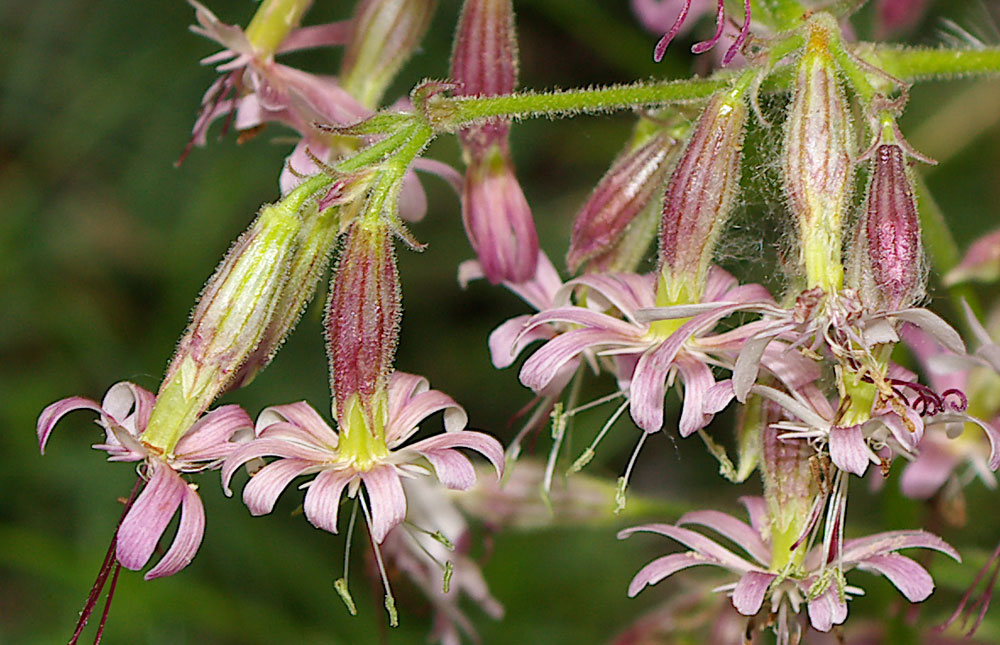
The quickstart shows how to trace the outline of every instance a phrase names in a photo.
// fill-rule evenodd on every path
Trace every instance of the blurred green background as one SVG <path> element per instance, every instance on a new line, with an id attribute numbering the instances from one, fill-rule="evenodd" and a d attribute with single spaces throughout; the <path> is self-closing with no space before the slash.
<path id="1" fill-rule="evenodd" d="M 135 474 L 129 465 L 104 463 L 103 454 L 88 448 L 101 434 L 82 412 L 61 422 L 44 458 L 38 454 L 34 425 L 40 409 L 58 398 L 77 394 L 99 399 L 112 383 L 128 378 L 154 391 L 203 282 L 261 203 L 277 198 L 277 175 L 290 146 L 276 126 L 242 146 L 231 136 L 194 151 L 180 169 L 172 167 L 187 138 L 199 100 L 215 74 L 196 63 L 216 47 L 187 31 L 194 11 L 182 1 L 50 0 L 44 3 L 0 2 L 0 456 L 0 643 L 65 642 L 98 569 Z M 198 479 L 208 515 L 206 538 L 194 563 L 180 575 L 146 584 L 137 573 L 122 573 L 104 643 L 421 643 L 429 628 L 428 607 L 412 587 L 396 583 L 401 627 L 387 628 L 379 590 L 357 565 L 351 581 L 360 616 L 351 618 L 331 586 L 340 575 L 343 539 L 315 529 L 295 512 L 301 497 L 287 492 L 269 517 L 251 518 L 238 499 L 226 500 L 213 473 Z M 665 582 L 630 601 L 625 596 L 626 585 L 639 566 L 670 548 L 666 540 L 614 540 L 616 527 L 637 523 L 637 517 L 611 519 L 610 504 L 590 524 L 494 535 L 484 569 L 492 590 L 508 611 L 500 624 L 469 608 L 485 643 L 600 643 L 681 588 Z M 458 201 L 439 179 L 425 178 L 431 211 L 412 231 L 429 247 L 422 255 L 400 249 L 405 315 L 397 367 L 420 374 L 467 406 L 472 426 L 511 439 L 510 417 L 530 399 L 512 369 L 499 373 L 490 366 L 485 337 L 496 324 L 527 309 L 515 296 L 480 283 L 462 292 L 455 279 L 456 264 L 472 255 L 461 230 Z M 642 32 L 624 0 L 518 0 L 522 87 L 563 87 L 686 75 L 694 64 L 680 41 L 660 67 L 649 59 L 656 36 Z M 1000 82 L 953 81 L 915 87 L 903 126 L 915 147 L 943 162 L 925 173 L 963 249 L 977 234 L 996 226 L 1000 187 Z M 628 135 L 634 118 L 625 114 L 562 121 L 534 120 L 514 127 L 513 152 L 545 247 L 560 267 L 573 215 Z M 640 458 L 633 490 L 673 505 L 736 509 L 734 489 L 715 474 L 716 464 L 693 439 L 683 443 L 668 432 L 653 436 Z M 321 293 L 274 364 L 247 389 L 228 397 L 254 415 L 267 405 L 307 399 L 321 412 L 329 407 L 325 357 L 320 331 Z M 1000 534 L 995 499 L 976 482 L 969 488 L 970 525 L 961 530 L 933 526 L 969 554 L 967 567 L 949 567 L 925 612 L 944 618 Z M 774 256 L 783 222 L 779 207 L 750 194 L 736 216 L 725 263 L 734 268 Z M 878 498 L 855 485 L 849 515 L 852 530 L 922 526 L 928 510 L 900 497 L 893 481 Z M 444 77 L 459 2 L 443 0 L 422 50 L 407 66 L 390 97 L 404 93 L 423 77 Z M 969 27 L 981 22 L 982 2 L 939 2 L 909 40 L 918 43 L 938 43 L 942 17 Z M 629 423 L 620 422 L 589 471 L 612 479 L 620 474 L 637 434 Z M 884 581 L 860 574 L 869 596 L 851 602 L 851 613 L 879 616 L 900 597 Z M 248 0 L 215 0 L 210 7 L 225 21 L 245 25 L 256 6 Z M 318 2 L 306 21 L 313 24 L 350 15 L 351 2 Z M 338 58 L 312 53 L 290 57 L 290 63 L 330 74 L 337 69 Z M 433 144 L 428 156 L 457 163 L 457 144 L 448 137 Z M 578 443 L 589 439 L 610 410 L 581 418 Z M 747 167 L 775 167 L 768 150 L 748 150 Z M 548 448 L 545 432 L 527 451 L 544 457 Z M 858 32 L 866 36 L 871 12 L 858 16 Z M 724 414 L 717 423 L 723 437 L 733 417 Z M 753 480 L 736 494 L 755 494 L 760 486 Z"/>

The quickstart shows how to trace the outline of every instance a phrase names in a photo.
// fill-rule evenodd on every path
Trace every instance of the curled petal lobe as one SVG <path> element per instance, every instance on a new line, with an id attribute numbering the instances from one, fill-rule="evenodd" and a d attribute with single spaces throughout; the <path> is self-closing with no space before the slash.
<path id="1" fill-rule="evenodd" d="M 537 326 L 522 335 L 522 329 L 531 317 L 530 315 L 522 315 L 506 321 L 491 332 L 488 342 L 492 364 L 499 370 L 510 366 L 525 347 L 537 340 L 549 340 L 555 335 L 552 329 L 544 326 Z"/>
<path id="2" fill-rule="evenodd" d="M 286 458 L 274 462 L 262 468 L 252 476 L 244 488 L 243 495 L 243 500 L 252 515 L 257 516 L 268 514 L 272 511 L 278 497 L 294 478 L 307 472 L 313 464 L 306 460 L 291 458 Z M 226 483 L 228 493 L 228 479 Z"/>
<path id="3" fill-rule="evenodd" d="M 344 487 L 355 477 L 355 472 L 348 470 L 342 471 L 328 470 L 318 474 L 316 478 L 309 484 L 304 501 L 304 511 L 310 522 L 316 527 L 337 534 L 337 521 L 339 505 Z"/>
<path id="4" fill-rule="evenodd" d="M 755 615 L 760 609 L 763 603 L 764 597 L 770 584 L 775 579 L 776 574 L 757 571 L 749 571 L 742 576 L 734 589 L 732 598 L 734 606 L 740 614 L 747 616 Z"/>
<path id="5" fill-rule="evenodd" d="M 705 427 L 711 420 L 714 413 L 708 413 L 706 403 L 706 396 L 708 392 L 715 384 L 711 370 L 708 366 L 689 355 L 679 355 L 675 362 L 680 372 L 684 385 L 683 407 L 679 424 L 679 431 L 682 437 L 686 437 L 698 430 Z"/>
<path id="6" fill-rule="evenodd" d="M 756 568 L 748 562 L 709 538 L 691 530 L 667 524 L 650 524 L 633 527 L 618 532 L 618 538 L 623 539 L 638 531 L 645 531 L 657 533 L 672 538 L 696 552 L 698 556 L 707 561 L 707 563 L 725 567 L 743 573 Z"/>
<path id="7" fill-rule="evenodd" d="M 475 484 L 475 471 L 469 459 L 462 454 L 455 450 L 422 450 L 421 454 L 432 464 L 439 480 L 447 487 L 454 490 L 466 490 Z"/>
<path id="8" fill-rule="evenodd" d="M 858 564 L 858 568 L 870 570 L 881 574 L 890 580 L 910 602 L 920 602 L 926 599 L 933 592 L 934 584 L 932 577 L 924 568 L 911 559 L 894 553 L 869 557 Z"/>
<path id="9" fill-rule="evenodd" d="M 361 476 L 371 504 L 371 531 L 373 540 L 377 543 L 382 543 L 387 533 L 404 519 L 406 514 L 406 499 L 399 476 L 395 468 L 391 466 L 382 466 L 362 474 Z"/>
<path id="10" fill-rule="evenodd" d="M 176 536 L 165 556 L 143 577 L 147 580 L 173 575 L 190 564 L 198 550 L 203 537 L 205 525 L 205 515 L 203 505 L 193 485 L 187 485 L 181 503 L 181 514 Z"/>
<path id="11" fill-rule="evenodd" d="M 904 548 L 925 548 L 935 550 L 945 554 L 960 562 L 961 558 L 956 550 L 938 536 L 923 530 L 900 530 L 880 533 L 866 537 L 845 541 L 843 549 L 842 557 L 845 562 L 862 562 L 873 556 L 884 555 Z"/>
<path id="12" fill-rule="evenodd" d="M 451 451 L 456 448 L 468 448 L 478 452 L 488 459 L 495 469 L 498 476 L 502 476 L 505 462 L 503 448 L 497 440 L 481 432 L 465 431 L 458 433 L 447 433 L 428 438 L 412 445 L 410 449 L 426 455 L 431 452 L 440 452 Z"/>
<path id="13" fill-rule="evenodd" d="M 630 583 L 628 589 L 628 597 L 634 597 L 646 586 L 655 584 L 676 572 L 690 567 L 702 565 L 718 565 L 715 561 L 705 558 L 694 552 L 672 554 L 658 558 L 648 564 L 639 571 Z"/>
<path id="14" fill-rule="evenodd" d="M 251 442 L 240 448 L 228 457 L 223 465 L 221 476 L 223 488 L 227 496 L 232 494 L 229 485 L 232 477 L 238 468 L 251 460 L 267 456 L 275 456 L 287 459 L 294 459 L 313 464 L 321 464 L 331 459 L 333 455 L 328 452 L 306 445 L 283 439 L 273 439 L 265 437 Z"/>
<path id="15" fill-rule="evenodd" d="M 437 412 L 443 411 L 445 427 L 448 433 L 461 431 L 467 423 L 467 415 L 462 407 L 455 402 L 452 398 L 437 390 L 430 390 L 420 393 L 407 401 L 390 420 L 386 432 L 386 441 L 391 449 L 404 441 L 415 432 L 418 426 L 424 419 Z"/>
<path id="16" fill-rule="evenodd" d="M 154 461 L 150 463 L 153 471 L 152 476 L 121 523 L 117 533 L 117 558 L 121 565 L 130 570 L 139 570 L 147 563 L 166 527 L 189 490 L 188 486 L 180 476 L 163 462 Z"/>
<path id="17" fill-rule="evenodd" d="M 72 411 L 83 409 L 90 409 L 103 415 L 104 411 L 95 401 L 82 397 L 69 397 L 51 404 L 44 409 L 38 419 L 37 430 L 40 452 L 44 454 L 48 438 L 53 428 L 63 416 Z"/>
<path id="18" fill-rule="evenodd" d="M 120 425 L 125 428 L 134 436 L 140 435 L 147 425 L 155 400 L 155 395 L 144 388 L 127 381 L 114 384 L 106 393 L 101 406 L 106 414 L 112 418 Z"/>
<path id="19" fill-rule="evenodd" d="M 287 422 L 301 429 L 314 438 L 319 445 L 328 445 L 336 448 L 337 435 L 314 409 L 304 401 L 294 403 L 269 407 L 263 410 L 258 417 L 255 427 L 255 434 L 259 436 L 272 425 L 283 422 Z"/>

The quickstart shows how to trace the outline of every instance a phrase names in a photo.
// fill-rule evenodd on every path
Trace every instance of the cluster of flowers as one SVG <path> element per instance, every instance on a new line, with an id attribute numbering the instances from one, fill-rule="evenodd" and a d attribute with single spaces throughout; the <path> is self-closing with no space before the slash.
<path id="1" fill-rule="evenodd" d="M 221 116 L 248 135 L 267 122 L 288 125 L 301 136 L 282 171 L 279 202 L 265 206 L 211 276 L 156 395 L 132 383 L 114 384 L 101 403 L 77 396 L 50 405 L 39 417 L 37 432 L 43 450 L 54 425 L 72 409 L 96 410 L 109 460 L 138 462 L 139 477 L 74 636 L 76 642 L 109 577 L 112 591 L 120 568 L 143 569 L 179 507 L 177 536 L 146 579 L 175 574 L 192 561 L 202 540 L 206 518 L 191 473 L 220 469 L 225 492 L 241 467 L 251 473 L 242 498 L 254 516 L 271 512 L 280 493 L 296 478 L 308 475 L 303 513 L 314 526 L 336 534 L 344 491 L 367 523 L 391 621 L 397 620 L 383 558 L 411 577 L 438 608 L 434 637 L 451 644 L 473 629 L 448 588 L 451 582 L 496 617 L 502 612 L 468 556 L 466 521 L 427 473 L 448 489 L 469 490 L 477 472 L 460 448 L 481 453 L 500 475 L 518 452 L 522 435 L 551 415 L 555 440 L 544 479 L 550 483 L 570 416 L 594 404 L 576 405 L 574 384 L 588 372 L 611 374 L 621 405 L 570 470 L 583 469 L 600 441 L 626 409 L 641 431 L 635 454 L 619 484 L 619 505 L 640 447 L 649 435 L 663 431 L 668 389 L 682 393 L 679 435 L 700 434 L 733 482 L 761 472 L 764 497 L 742 498 L 750 524 L 715 510 L 692 511 L 673 524 L 649 524 L 620 532 L 657 532 L 691 549 L 654 560 L 634 576 L 629 595 L 693 565 L 718 565 L 736 576 L 720 588 L 752 626 L 772 626 L 780 643 L 797 642 L 808 626 L 824 632 L 847 619 L 847 600 L 862 592 L 844 577 L 854 567 L 884 575 L 913 603 L 929 597 L 934 584 L 926 569 L 897 551 L 918 546 L 959 558 L 952 546 L 920 529 L 844 538 L 849 482 L 876 465 L 887 476 L 895 459 L 903 458 L 902 490 L 919 499 L 953 489 L 969 467 L 990 486 L 1000 461 L 1000 433 L 982 388 L 996 387 L 1000 350 L 970 311 L 967 318 L 980 346 L 970 355 L 959 333 L 921 303 L 927 277 L 911 160 L 928 161 L 908 145 L 896 124 L 908 89 L 844 38 L 836 16 L 789 1 L 752 23 L 750 1 L 721 65 L 700 103 L 652 99 L 629 141 L 576 217 L 566 262 L 576 277 L 564 282 L 538 243 L 531 211 L 515 176 L 508 139 L 512 110 L 456 118 L 462 108 L 514 93 L 517 79 L 517 49 L 511 0 L 465 0 L 455 42 L 449 82 L 427 82 L 385 110 L 376 111 L 391 80 L 418 45 L 433 12 L 433 0 L 362 0 L 346 22 L 300 28 L 304 0 L 265 0 L 246 30 L 224 23 L 194 0 L 199 32 L 226 48 L 205 60 L 223 73 L 206 94 L 185 156 Z M 538 311 L 503 323 L 488 339 L 493 362 L 501 369 L 542 340 L 520 369 L 520 381 L 539 395 L 538 410 L 506 451 L 488 434 L 468 430 L 465 410 L 421 377 L 394 370 L 402 303 L 393 238 L 420 247 L 404 223 L 421 219 L 427 202 L 413 169 L 435 172 L 461 195 L 463 224 L 477 259 L 459 267 L 462 282 L 478 277 L 510 288 Z M 769 126 L 757 99 L 777 68 L 790 91 L 780 155 L 783 193 L 792 221 L 786 287 L 781 293 L 740 281 L 713 262 L 739 191 L 744 140 L 751 116 Z M 254 420 L 236 405 L 208 409 L 223 393 L 247 384 L 269 363 L 314 293 L 335 246 L 339 248 L 324 322 L 336 431 L 306 402 L 268 407 Z M 339 77 L 319 77 L 275 62 L 275 55 L 299 48 L 345 46 Z M 676 4 L 655 52 L 657 60 L 693 14 L 692 3 L 634 1 L 636 11 L 649 26 Z M 736 467 L 704 429 L 734 400 L 741 406 Z M 419 154 L 440 132 L 457 132 L 464 153 L 465 175 Z M 996 234 L 978 244 L 947 279 L 960 281 L 995 266 L 1000 242 Z M 408 444 L 422 419 L 443 411 L 446 432 Z M 903 345 L 918 359 L 929 384 L 894 360 Z M 693 49 L 706 52 L 724 37 L 725 6 L 718 0 L 716 34 Z M 703 527 L 740 546 L 743 555 L 690 527 Z M 856 173 L 868 177 L 863 199 L 853 199 Z M 655 240 L 656 270 L 639 273 Z M 336 587 L 353 612 L 345 574 Z"/>

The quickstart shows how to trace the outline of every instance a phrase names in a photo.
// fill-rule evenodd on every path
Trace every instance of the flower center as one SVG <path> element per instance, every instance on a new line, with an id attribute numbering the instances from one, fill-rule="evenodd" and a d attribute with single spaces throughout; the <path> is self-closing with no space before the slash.
<path id="1" fill-rule="evenodd" d="M 390 454 L 385 439 L 386 402 L 383 396 L 375 396 L 369 411 L 363 406 L 358 395 L 353 395 L 345 407 L 345 412 L 340 422 L 340 434 L 338 444 L 338 461 L 349 463 L 358 470 L 367 471 Z"/>

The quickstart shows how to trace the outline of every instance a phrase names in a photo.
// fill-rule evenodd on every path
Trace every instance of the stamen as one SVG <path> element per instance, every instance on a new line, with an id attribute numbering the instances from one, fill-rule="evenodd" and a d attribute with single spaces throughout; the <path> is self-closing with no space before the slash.
<path id="1" fill-rule="evenodd" d="M 542 497 L 544 502 L 551 512 L 552 509 L 550 495 L 552 480 L 556 461 L 564 439 L 568 417 L 563 411 L 562 402 L 557 402 L 554 407 L 551 414 L 552 422 L 552 434 L 554 442 L 549 454 L 542 484 Z"/>
<path id="2" fill-rule="evenodd" d="M 747 38 L 749 31 L 751 16 L 750 0 L 744 0 L 744 4 L 745 14 L 744 21 L 739 34 L 736 40 L 723 57 L 722 62 L 722 66 L 727 66 L 741 49 Z"/>
<path id="3" fill-rule="evenodd" d="M 117 524 L 103 562 L 91 590 L 69 643 L 69 645 L 76 645 L 85 627 L 110 574 L 114 569 L 114 580 L 109 588 L 105 607 L 96 637 L 95 644 L 100 640 L 113 597 L 120 565 L 116 561 L 117 534 L 122 522 L 132 506 L 141 487 L 145 480 L 139 476 L 126 502 L 122 515 Z"/>
<path id="4" fill-rule="evenodd" d="M 1000 570 L 1000 543 L 996 548 L 982 569 L 978 572 L 969 588 L 963 596 L 953 614 L 942 624 L 934 628 L 940 633 L 961 618 L 963 630 L 968 623 L 974 611 L 978 609 L 975 621 L 966 634 L 966 638 L 972 637 L 981 625 L 990 604 Z M 976 588 L 991 566 L 993 570 L 982 594 L 971 606 L 966 606 Z"/>
<path id="5" fill-rule="evenodd" d="M 724 13 L 724 0 L 718 0 L 716 22 L 716 31 L 711 39 L 694 44 L 691 49 L 693 53 L 698 54 L 703 53 L 713 48 L 717 43 L 721 37 L 724 26 L 724 22 L 725 18 Z"/>
<path id="6" fill-rule="evenodd" d="M 643 431 L 641 436 L 629 460 L 625 473 L 618 481 L 618 488 L 616 492 L 616 507 L 613 511 L 617 515 L 625 508 L 626 500 L 625 492 L 634 466 L 637 460 L 637 457 L 649 434 Z"/>
<path id="7" fill-rule="evenodd" d="M 607 421 L 591 444 L 574 463 L 567 473 L 573 473 L 578 472 L 584 468 L 594 457 L 597 446 L 605 436 L 613 425 L 629 406 L 627 400 L 621 404 Z"/>
<path id="8" fill-rule="evenodd" d="M 682 8 L 680 13 L 668 32 L 660 39 L 655 47 L 653 59 L 658 63 L 663 59 L 665 52 L 670 43 L 676 35 L 685 21 L 687 17 L 691 4 L 691 0 L 686 0 Z"/>
<path id="9" fill-rule="evenodd" d="M 343 576 L 334 582 L 334 588 L 345 604 L 351 616 L 357 616 L 357 609 L 352 597 L 349 592 L 347 583 L 349 568 L 349 562 L 351 546 L 356 519 L 358 504 L 358 498 L 355 498 L 346 536 L 344 557 Z"/>
<path id="10" fill-rule="evenodd" d="M 398 614 L 395 607 L 394 597 L 392 594 L 382 556 L 380 548 L 373 536 L 371 531 L 372 519 L 367 504 L 364 499 L 360 494 L 358 498 L 361 504 L 369 530 L 369 535 L 373 548 L 380 577 L 382 581 L 385 592 L 385 607 L 389 615 L 391 627 L 398 627 Z"/>

